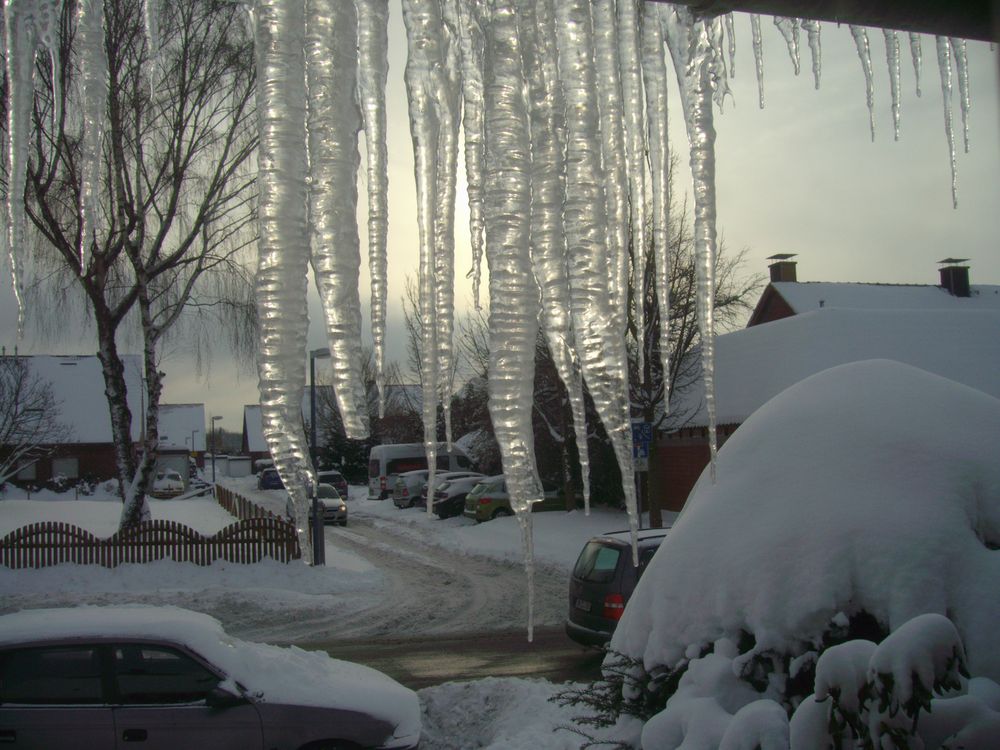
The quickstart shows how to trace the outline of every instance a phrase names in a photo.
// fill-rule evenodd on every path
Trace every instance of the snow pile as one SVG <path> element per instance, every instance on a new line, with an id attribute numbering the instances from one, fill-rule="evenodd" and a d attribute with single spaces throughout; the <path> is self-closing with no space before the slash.
<path id="1" fill-rule="evenodd" d="M 829 369 L 791 387 L 758 410 L 726 444 L 716 485 L 702 475 L 672 532 L 651 563 L 630 602 L 611 645 L 613 649 L 643 661 L 647 670 L 680 664 L 689 646 L 707 645 L 724 636 L 738 641 L 741 633 L 753 634 L 755 653 L 794 653 L 819 637 L 837 614 L 866 612 L 889 630 L 924 612 L 948 613 L 962 635 L 972 672 L 1000 680 L 1000 651 L 995 623 L 1000 622 L 1000 559 L 991 548 L 1000 543 L 1000 463 L 996 459 L 995 439 L 1000 432 L 1000 400 L 918 369 L 886 360 L 870 360 Z"/>

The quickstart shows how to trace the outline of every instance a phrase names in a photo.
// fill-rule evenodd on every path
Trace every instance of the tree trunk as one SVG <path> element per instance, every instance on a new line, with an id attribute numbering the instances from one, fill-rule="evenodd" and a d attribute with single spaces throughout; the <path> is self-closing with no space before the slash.
<path id="1" fill-rule="evenodd" d="M 108 402 L 119 487 L 119 495 L 124 502 L 127 498 L 127 492 L 134 476 L 136 466 L 131 437 L 132 416 L 127 401 L 127 389 L 124 373 L 124 365 L 118 352 L 115 340 L 116 326 L 105 309 L 97 308 L 95 312 L 99 346 L 97 355 L 101 363 L 105 386 L 105 395 Z"/>
<path id="2" fill-rule="evenodd" d="M 137 525 L 141 522 L 150 519 L 150 513 L 146 498 L 156 467 L 158 455 L 158 420 L 159 406 L 162 389 L 162 373 L 158 370 L 155 355 L 156 341 L 158 337 L 146 327 L 150 324 L 147 305 L 144 294 L 140 294 L 140 305 L 144 331 L 144 370 L 146 374 L 146 413 L 140 416 L 144 421 L 142 451 L 133 479 L 129 485 L 119 524 L 120 528 Z"/>
<path id="3" fill-rule="evenodd" d="M 642 475 L 642 490 L 646 496 L 649 514 L 649 528 L 663 528 L 661 501 L 661 494 L 657 491 L 661 481 L 653 482 L 652 476 L 656 451 L 658 431 L 655 426 L 652 407 L 644 410 L 644 420 L 654 424 L 649 450 L 649 470 Z M 657 480 L 661 480 L 662 473 L 657 471 Z"/>

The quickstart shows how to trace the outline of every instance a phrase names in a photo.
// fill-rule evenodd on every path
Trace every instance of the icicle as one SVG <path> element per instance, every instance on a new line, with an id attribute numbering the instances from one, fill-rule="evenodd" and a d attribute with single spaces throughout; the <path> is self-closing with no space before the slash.
<path id="1" fill-rule="evenodd" d="M 950 38 L 949 43 L 956 61 L 960 106 L 963 127 L 964 149 L 965 153 L 969 153 L 969 136 L 968 117 L 970 109 L 969 75 L 967 53 L 967 44 L 965 40 L 956 38 Z"/>
<path id="2" fill-rule="evenodd" d="M 695 201 L 695 225 L 694 229 L 697 287 L 697 305 L 706 410 L 709 424 L 710 476 L 715 481 L 715 463 L 717 450 L 714 375 L 714 266 L 716 249 L 715 141 L 712 105 L 712 49 L 709 39 L 718 18 L 695 23 L 687 9 L 668 6 L 661 13 L 665 22 L 666 36 L 680 87 L 690 147 L 690 159 Z"/>
<path id="3" fill-rule="evenodd" d="M 667 69 L 664 56 L 665 42 L 657 4 L 647 3 L 644 7 L 644 21 L 642 29 L 642 60 L 645 85 L 647 125 L 652 195 L 652 242 L 654 257 L 655 288 L 660 314 L 659 352 L 664 381 L 669 382 L 670 285 L 669 214 L 670 196 Z M 665 389 L 665 406 L 669 410 L 669 399 Z M 643 289 L 643 284 L 637 284 L 635 289 Z M 640 263 L 640 273 L 644 273 Z"/>
<path id="4" fill-rule="evenodd" d="M 470 241 L 472 253 L 472 267 L 469 272 L 473 281 L 473 297 L 476 310 L 480 309 L 481 264 L 483 255 L 484 225 L 483 211 L 484 137 L 483 89 L 482 72 L 484 48 L 484 37 L 481 23 L 482 11 L 480 0 L 458 0 L 459 36 L 461 52 L 463 98 L 463 129 L 465 137 L 465 155 L 466 177 L 470 220 Z"/>
<path id="5" fill-rule="evenodd" d="M 866 30 L 861 26 L 850 25 L 850 30 L 855 42 L 858 53 L 861 61 L 866 82 L 866 98 L 870 119 L 870 127 L 872 142 L 875 138 L 874 99 L 874 83 L 869 41 Z"/>
<path id="6" fill-rule="evenodd" d="M 438 132 L 440 126 L 434 100 L 433 66 L 441 64 L 441 51 L 438 46 L 441 21 L 437 3 L 432 0 L 403 0 L 403 17 L 407 32 L 409 54 L 404 75 L 408 94 L 410 126 L 414 147 L 420 253 L 418 291 L 421 343 L 420 354 L 424 443 L 429 470 L 428 487 L 433 489 L 436 470 L 437 444 L 436 430 L 438 389 L 436 292 L 435 239 L 436 226 L 434 189 L 437 183 Z M 427 512 L 432 514 L 432 502 L 427 502 Z"/>
<path id="7" fill-rule="evenodd" d="M 460 58 L 459 41 L 456 34 L 459 23 L 457 6 L 453 0 L 442 2 L 442 25 L 436 30 L 439 35 L 438 46 L 442 54 L 441 63 L 433 69 L 434 101 L 438 111 L 439 128 L 435 196 L 435 250 L 437 323 L 438 327 L 437 356 L 439 399 L 442 408 L 446 441 L 449 452 L 452 444 L 451 399 L 454 390 L 453 341 L 454 317 L 454 226 L 459 130 L 462 112 L 462 90 L 460 78 Z"/>
<path id="8" fill-rule="evenodd" d="M 533 587 L 532 505 L 543 498 L 534 460 L 532 418 L 534 359 L 537 331 L 539 291 L 531 270 L 530 248 L 531 148 L 525 89 L 521 71 L 522 50 L 515 8 L 510 0 L 496 1 L 486 44 L 484 86 L 488 165 L 485 186 L 486 249 L 490 272 L 490 348 L 489 409 L 500 449 L 510 504 L 523 531 L 525 562 L 529 590 L 528 641 L 533 639 Z"/>
<path id="9" fill-rule="evenodd" d="M 553 1 L 539 0 L 534 4 L 523 4 L 524 69 L 528 72 L 528 94 L 530 99 L 531 149 L 531 250 L 532 269 L 541 291 L 541 320 L 554 365 L 567 390 L 578 451 L 585 508 L 585 514 L 589 514 L 590 488 L 586 417 L 582 378 L 575 351 L 575 336 L 572 323 L 565 229 L 562 218 L 562 208 L 565 198 L 565 166 L 561 160 L 565 145 L 564 107 L 558 82 Z"/>
<path id="10" fill-rule="evenodd" d="M 774 23 L 785 40 L 792 63 L 795 75 L 800 75 L 799 31 L 799 23 L 797 18 L 791 18 L 778 16 L 774 18 Z"/>
<path id="11" fill-rule="evenodd" d="M 605 176 L 608 224 L 608 250 L 610 263 L 613 324 L 622 339 L 626 335 L 628 291 L 628 265 L 629 261 L 627 228 L 629 223 L 628 182 L 626 171 L 625 137 L 623 123 L 624 117 L 617 35 L 617 20 L 614 0 L 593 0 L 591 9 L 594 32 L 594 56 L 600 117 L 601 151 Z M 628 382 L 627 360 L 623 358 L 621 362 L 623 382 Z"/>
<path id="12" fill-rule="evenodd" d="M 588 0 L 560 0 L 556 5 L 559 72 L 567 113 L 567 196 L 563 214 L 568 248 L 573 321 L 582 371 L 597 410 L 609 436 L 621 469 L 623 491 L 632 531 L 638 528 L 628 408 L 627 382 L 622 379 L 626 357 L 625 340 L 615 328 L 607 269 L 609 262 L 606 229 L 608 221 L 601 156 L 595 63 L 589 53 L 593 48 L 593 31 Z"/>
<path id="13" fill-rule="evenodd" d="M 763 62 L 763 49 L 760 14 L 750 14 L 752 34 L 752 42 L 754 54 L 759 96 L 759 108 L 764 109 L 764 85 Z"/>
<path id="14" fill-rule="evenodd" d="M 357 39 L 358 23 L 354 5 L 333 0 L 309 0 L 306 30 L 306 79 L 308 87 L 307 129 L 310 172 L 309 199 L 309 218 L 311 229 L 311 263 L 322 304 L 330 353 L 330 377 L 348 439 L 362 439 L 368 435 L 367 399 L 361 373 L 361 319 L 359 285 L 360 255 L 357 222 L 357 178 L 360 160 L 356 139 L 361 128 L 361 116 L 355 91 L 357 76 Z"/>
<path id="15" fill-rule="evenodd" d="M 900 47 L 897 34 L 894 30 L 883 29 L 887 63 L 889 74 L 892 105 L 892 113 L 894 128 L 894 140 L 898 141 L 900 134 Z"/>
<path id="16" fill-rule="evenodd" d="M 910 32 L 909 37 L 911 55 L 915 76 L 916 97 L 921 97 L 921 85 L 920 80 L 921 76 L 922 58 L 921 39 L 919 34 Z"/>
<path id="17" fill-rule="evenodd" d="M 951 171 L 951 188 L 954 208 L 957 208 L 957 167 L 952 112 L 952 86 L 951 51 L 947 37 L 936 36 L 936 47 L 941 83 L 943 101 L 945 128 L 949 151 Z"/>
<path id="18" fill-rule="evenodd" d="M 358 85 L 366 139 L 368 196 L 368 247 L 371 290 L 371 322 L 379 419 L 384 417 L 385 395 L 385 331 L 387 292 L 387 259 L 388 193 L 385 93 L 388 67 L 387 46 L 388 7 L 385 0 L 354 0 L 358 17 Z"/>
<path id="19" fill-rule="evenodd" d="M 159 15 L 159 0 L 143 0 L 143 11 L 144 25 L 147 43 L 147 56 L 145 60 L 145 70 L 151 93 L 155 89 L 158 77 L 157 68 L 159 64 L 160 50 Z"/>
<path id="20" fill-rule="evenodd" d="M 82 0 L 78 8 L 78 57 L 80 61 L 83 92 L 83 126 L 84 132 L 82 142 L 80 211 L 82 228 L 79 252 L 81 273 L 85 273 L 88 260 L 88 248 L 97 223 L 97 208 L 100 190 L 100 182 L 107 95 L 107 63 L 105 50 L 103 16 L 103 0 Z"/>
<path id="21" fill-rule="evenodd" d="M 306 303 L 306 276 L 309 259 L 306 138 L 305 133 L 306 104 L 304 47 L 305 19 L 301 3 L 261 0 L 256 10 L 257 32 L 258 115 L 260 136 L 258 218 L 260 230 L 256 292 L 260 330 L 259 384 L 263 434 L 294 508 L 300 545 L 305 560 L 311 559 L 312 546 L 307 522 L 309 508 L 307 486 L 311 472 L 300 407 L 305 384 L 304 358 L 308 323 Z"/>
<path id="22" fill-rule="evenodd" d="M 620 48 L 621 79 L 622 83 L 626 150 L 628 168 L 632 263 L 633 317 L 635 328 L 637 371 L 640 382 L 645 368 L 645 327 L 644 260 L 647 244 L 647 235 L 645 218 L 646 194 L 646 146 L 640 35 L 642 26 L 635 0 L 620 0 L 618 7 L 618 28 Z"/>
<path id="23" fill-rule="evenodd" d="M 724 18 L 726 33 L 728 40 L 729 66 L 729 76 L 734 79 L 736 75 L 736 47 L 735 24 L 733 11 L 725 14 Z"/>
<path id="24" fill-rule="evenodd" d="M 803 19 L 801 23 L 802 27 L 807 33 L 808 44 L 811 53 L 812 69 L 814 75 L 815 87 L 818 91 L 820 87 L 821 67 L 821 25 L 819 21 L 808 19 Z"/>
<path id="25" fill-rule="evenodd" d="M 36 0 L 35 7 L 35 22 L 38 46 L 45 49 L 49 54 L 50 63 L 53 105 L 52 118 L 53 130 L 57 130 L 62 117 L 62 105 L 63 101 L 61 75 L 61 61 L 59 33 L 59 28 L 62 12 L 62 0 Z"/>
<path id="26" fill-rule="evenodd" d="M 728 75 L 723 48 L 723 23 L 712 24 L 709 30 L 709 36 L 708 41 L 711 47 L 710 64 L 710 74 L 713 84 L 713 99 L 722 112 L 726 95 L 732 95 L 728 83 Z"/>
<path id="27" fill-rule="evenodd" d="M 35 54 L 38 41 L 32 4 L 9 0 L 4 8 L 5 18 L 7 79 L 9 88 L 7 109 L 8 183 L 5 242 L 12 275 L 12 283 L 18 309 L 17 332 L 18 340 L 23 336 L 25 316 L 25 295 L 21 260 L 24 254 L 24 241 L 25 223 L 24 198 L 35 81 Z"/>

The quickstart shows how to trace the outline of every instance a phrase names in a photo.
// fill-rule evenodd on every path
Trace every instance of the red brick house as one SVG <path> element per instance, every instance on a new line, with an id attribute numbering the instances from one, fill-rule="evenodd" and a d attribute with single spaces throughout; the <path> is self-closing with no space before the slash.
<path id="1" fill-rule="evenodd" d="M 776 256 L 771 267 L 771 283 L 765 288 L 746 329 L 719 336 L 715 343 L 716 412 L 720 447 L 748 416 L 782 390 L 813 374 L 847 362 L 883 358 L 903 362 L 1000 397 L 1000 285 L 969 285 L 968 267 L 951 259 L 941 270 L 941 285 L 916 285 L 798 282 L 791 256 Z M 679 511 L 708 461 L 707 422 L 701 384 L 675 399 L 672 409 L 690 416 L 681 428 L 659 434 L 656 454 L 650 458 L 650 467 L 661 490 L 660 500 L 662 508 Z"/>

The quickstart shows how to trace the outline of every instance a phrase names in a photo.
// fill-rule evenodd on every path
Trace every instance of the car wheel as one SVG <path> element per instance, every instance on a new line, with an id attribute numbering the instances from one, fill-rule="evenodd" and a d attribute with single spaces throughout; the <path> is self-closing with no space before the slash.
<path id="1" fill-rule="evenodd" d="M 512 515 L 512 511 L 508 508 L 502 507 L 495 510 L 490 518 L 494 519 L 502 517 L 507 517 Z"/>

